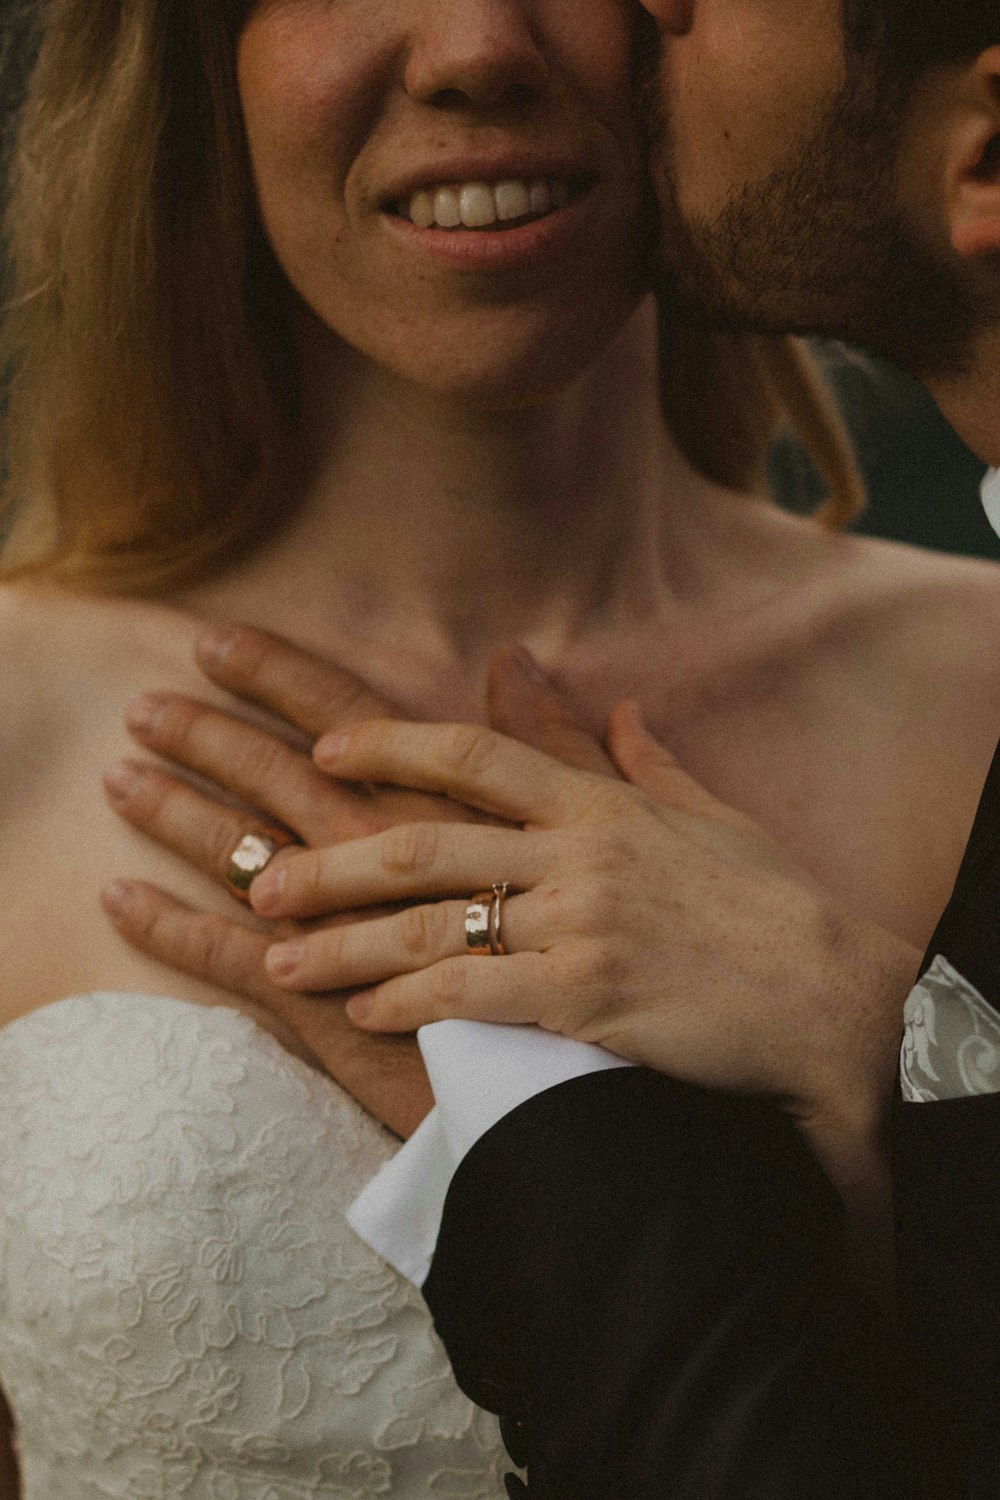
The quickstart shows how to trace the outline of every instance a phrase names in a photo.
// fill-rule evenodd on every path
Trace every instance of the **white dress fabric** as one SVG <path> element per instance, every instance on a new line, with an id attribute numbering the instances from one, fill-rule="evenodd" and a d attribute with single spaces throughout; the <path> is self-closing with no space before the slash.
<path id="1" fill-rule="evenodd" d="M 398 1500 L 497 1500 L 508 1468 L 495 1421 L 458 1391 L 420 1294 L 356 1236 L 345 1219 L 346 1207 L 395 1152 L 398 1143 L 334 1083 L 286 1052 L 274 1038 L 237 1011 L 145 995 L 105 993 L 71 998 L 39 1009 L 0 1030 L 0 1377 L 15 1418 L 24 1500 L 363 1500 L 383 1496 Z"/>

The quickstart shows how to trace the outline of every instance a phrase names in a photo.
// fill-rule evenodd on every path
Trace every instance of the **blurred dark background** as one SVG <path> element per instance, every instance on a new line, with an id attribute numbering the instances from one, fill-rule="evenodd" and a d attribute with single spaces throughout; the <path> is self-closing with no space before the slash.
<path id="1" fill-rule="evenodd" d="M 950 552 L 973 554 L 1000 560 L 1000 541 L 988 524 L 979 499 L 979 487 L 986 468 L 957 437 L 922 387 L 888 364 L 839 345 L 816 345 L 816 350 L 844 408 L 870 490 L 869 506 L 853 529 L 869 535 L 888 537 Z M 795 508 L 808 508 L 822 496 L 822 486 L 807 456 L 797 444 L 788 439 L 778 445 L 771 467 L 775 488 Z"/>
<path id="2" fill-rule="evenodd" d="M 1000 540 L 988 526 L 977 495 L 984 468 L 957 438 L 920 386 L 888 365 L 840 346 L 816 346 L 844 407 L 870 489 L 870 506 L 854 528 L 863 533 L 899 539 L 933 548 L 1000 559 Z M 38 8 L 31 0 L 0 0 L 0 145 L 5 144 L 34 49 L 32 15 Z M 805 453 L 789 438 L 778 445 L 772 464 L 772 480 L 779 496 L 794 509 L 808 509 L 821 498 L 822 487 Z M 0 200 L 3 192 L 2 158 L 0 154 Z"/>

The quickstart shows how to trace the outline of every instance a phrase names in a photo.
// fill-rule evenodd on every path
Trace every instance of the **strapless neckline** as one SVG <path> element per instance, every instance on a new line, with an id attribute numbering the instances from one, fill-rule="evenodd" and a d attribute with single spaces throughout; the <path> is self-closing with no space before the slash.
<path id="1" fill-rule="evenodd" d="M 207 1005 L 154 991 L 114 989 L 100 989 L 74 993 L 51 1000 L 0 1025 L 0 1040 L 16 1029 L 39 1018 L 44 1018 L 64 1007 L 84 1001 L 105 1000 L 120 1000 L 149 1002 L 169 1008 L 178 1007 L 200 1013 L 217 1011 L 237 1018 L 253 1027 L 255 1031 L 276 1041 L 272 1033 L 244 1011 L 233 1005 L 224 1003 Z M 341 1088 L 330 1076 L 310 1067 L 284 1048 L 287 1056 L 307 1069 L 309 1073 L 327 1079 L 336 1089 Z"/>

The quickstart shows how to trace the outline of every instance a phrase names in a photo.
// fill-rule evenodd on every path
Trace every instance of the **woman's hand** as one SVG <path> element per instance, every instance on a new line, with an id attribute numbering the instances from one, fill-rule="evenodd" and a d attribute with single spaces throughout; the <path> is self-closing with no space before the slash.
<path id="1" fill-rule="evenodd" d="M 891 1093 L 904 1001 L 920 958 L 909 945 L 841 909 L 751 821 L 721 804 L 690 778 L 645 731 L 635 709 L 623 704 L 612 716 L 607 745 L 630 784 L 570 767 L 501 735 L 473 726 L 372 722 L 320 741 L 313 754 L 319 767 L 340 779 L 390 783 L 457 799 L 505 821 L 508 826 L 405 825 L 348 846 L 293 852 L 257 879 L 250 892 L 255 911 L 270 918 L 306 917 L 378 904 L 410 902 L 401 912 L 308 935 L 270 949 L 268 967 L 273 983 L 300 991 L 363 989 L 347 1006 L 350 1016 L 368 1030 L 406 1031 L 445 1017 L 535 1023 L 707 1087 L 772 1096 L 793 1111 L 837 1180 L 871 1171 L 882 1117 Z M 463 917 L 471 895 L 498 882 L 511 884 L 503 915 L 506 957 L 467 956 Z"/>
<path id="2" fill-rule="evenodd" d="M 211 681 L 281 721 L 276 727 L 253 724 L 179 695 L 155 694 L 134 705 L 128 717 L 132 732 L 143 747 L 210 782 L 217 794 L 200 790 L 164 766 L 130 761 L 112 769 L 105 781 L 113 806 L 127 821 L 215 879 L 224 882 L 232 851 L 247 832 L 291 831 L 303 844 L 320 845 L 366 836 L 401 822 L 484 819 L 484 815 L 437 795 L 335 782 L 315 768 L 308 753 L 315 738 L 329 730 L 390 712 L 389 706 L 354 677 L 256 629 L 212 629 L 197 646 L 198 661 Z M 269 1008 L 298 1034 L 315 1057 L 371 1111 L 401 1135 L 409 1134 L 433 1102 L 416 1047 L 402 1038 L 363 1036 L 347 1020 L 341 1003 L 293 993 L 271 982 L 263 960 L 271 939 L 234 917 L 195 910 L 154 885 L 121 880 L 105 893 L 105 907 L 125 940 L 159 961 Z M 603 750 L 522 654 L 508 649 L 497 654 L 490 676 L 490 709 L 496 720 L 575 764 L 603 772 L 615 769 Z"/>

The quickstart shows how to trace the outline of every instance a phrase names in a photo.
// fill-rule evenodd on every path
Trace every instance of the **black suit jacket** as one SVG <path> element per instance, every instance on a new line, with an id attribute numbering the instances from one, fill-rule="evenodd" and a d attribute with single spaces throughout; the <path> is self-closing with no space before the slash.
<path id="1" fill-rule="evenodd" d="M 525 1485 L 534 1500 L 897 1500 L 999 1500 L 1000 1486 L 1000 1096 L 896 1107 L 894 1114 L 898 1330 L 841 1279 L 839 1266 L 841 1206 L 790 1122 L 769 1105 L 712 1095 L 639 1070 L 619 1070 L 564 1083 L 521 1106 L 476 1143 L 454 1178 L 425 1295 L 464 1391 L 500 1415 L 511 1456 L 527 1475 L 507 1481 L 512 1495 Z M 1000 1001 L 1000 756 L 994 764 L 952 901 L 929 947 L 925 968 L 940 952 L 995 1005 Z"/>

